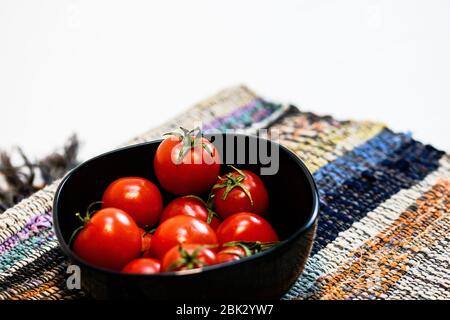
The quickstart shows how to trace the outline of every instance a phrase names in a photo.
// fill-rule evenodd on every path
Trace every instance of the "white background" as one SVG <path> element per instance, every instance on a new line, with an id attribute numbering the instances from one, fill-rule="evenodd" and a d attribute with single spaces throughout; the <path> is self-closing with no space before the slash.
<path id="1" fill-rule="evenodd" d="M 449 130 L 450 110 L 450 1 L 323 1 L 295 1 L 229 0 L 223 1 L 199 0 L 162 1 L 0 0 L 0 147 L 7 148 L 18 143 L 34 156 L 43 155 L 62 143 L 73 132 L 77 132 L 83 141 L 82 157 L 86 158 L 109 149 L 166 120 L 183 109 L 225 87 L 243 83 L 268 99 L 283 102 L 293 102 L 305 110 L 331 114 L 339 118 L 370 119 L 382 121 L 397 130 L 413 131 L 415 137 L 445 150 L 450 150 Z"/>

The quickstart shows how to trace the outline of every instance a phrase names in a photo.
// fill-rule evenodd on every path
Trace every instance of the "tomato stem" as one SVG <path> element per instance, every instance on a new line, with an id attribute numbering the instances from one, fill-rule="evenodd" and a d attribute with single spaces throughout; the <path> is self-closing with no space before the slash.
<path id="1" fill-rule="evenodd" d="M 85 222 L 85 217 L 84 219 L 78 211 L 75 215 L 78 219 L 79 217 L 79 219 L 82 223 L 84 226 Z"/>
<path id="2" fill-rule="evenodd" d="M 209 200 L 209 197 L 207 202 L 206 202 L 201 198 L 195 195 L 188 195 L 184 197 L 195 199 L 199 201 L 204 205 L 208 212 L 207 221 L 208 225 L 209 223 L 210 225 L 213 218 L 214 217 L 220 218 L 218 214 L 213 210 L 212 209 L 212 204 Z"/>
<path id="3" fill-rule="evenodd" d="M 210 224 L 211 224 L 212 220 L 214 217 L 218 217 L 218 214 L 214 211 L 208 208 L 207 207 L 208 214 L 207 219 L 207 223 Z"/>
<path id="4" fill-rule="evenodd" d="M 246 251 L 247 256 L 258 253 L 263 252 L 269 249 L 275 245 L 279 243 L 279 241 L 267 242 L 262 242 L 258 241 L 254 242 L 244 241 L 231 241 L 233 242 L 228 242 L 222 245 L 222 247 L 240 246 L 242 248 Z"/>
<path id="5" fill-rule="evenodd" d="M 234 176 L 232 172 L 225 175 L 225 177 L 218 177 L 222 182 L 216 184 L 212 187 L 212 191 L 216 189 L 226 188 L 221 198 L 222 200 L 226 200 L 228 195 L 233 189 L 237 187 L 241 188 L 250 201 L 252 207 L 254 205 L 253 200 L 251 194 L 248 189 L 244 184 L 243 181 L 246 177 L 245 173 L 241 170 L 231 165 L 228 166 L 230 167 L 238 173 L 238 176 Z M 210 196 L 211 199 L 214 196 Z"/>
<path id="6" fill-rule="evenodd" d="M 223 244 L 223 247 L 227 247 L 236 246 L 240 247 L 244 250 L 245 254 L 245 256 L 250 256 L 252 255 L 252 251 L 248 248 L 250 247 L 242 242 L 233 241 L 235 242 L 230 242 Z"/>
<path id="7" fill-rule="evenodd" d="M 101 201 L 97 201 L 92 203 L 87 207 L 85 216 L 83 217 L 79 212 L 75 213 L 75 216 L 80 220 L 82 225 L 75 229 L 71 236 L 69 240 L 69 248 L 71 245 L 73 240 L 78 232 L 82 230 L 89 222 L 92 216 L 95 212 L 96 211 L 91 209 L 95 206 L 95 205 L 102 204 L 104 203 Z"/>
<path id="8" fill-rule="evenodd" d="M 201 250 L 207 246 L 198 246 L 190 255 L 184 247 L 180 244 L 178 250 L 179 250 L 180 258 L 174 262 L 170 265 L 168 270 L 171 271 L 175 270 L 181 267 L 185 267 L 188 270 L 203 266 L 204 264 L 198 257 Z"/>
<path id="9" fill-rule="evenodd" d="M 163 136 L 172 135 L 178 138 L 182 143 L 182 147 L 179 152 L 176 162 L 177 165 L 181 163 L 184 158 L 190 150 L 199 146 L 199 145 L 209 153 L 213 158 L 214 154 L 212 149 L 207 144 L 202 142 L 203 134 L 202 129 L 198 126 L 191 130 L 185 129 L 187 128 L 179 127 L 182 133 L 176 132 L 172 132 L 164 134 Z"/>
<path id="10" fill-rule="evenodd" d="M 96 205 L 101 204 L 103 204 L 103 201 L 96 201 L 92 203 L 88 206 L 87 211 L 87 216 L 91 217 L 90 216 L 96 211 L 91 209 Z"/>
<path id="11" fill-rule="evenodd" d="M 82 230 L 85 226 L 83 225 L 81 226 L 80 226 L 76 229 L 75 230 L 72 234 L 70 238 L 68 244 L 70 248 L 71 246 L 73 241 L 78 232 Z"/>

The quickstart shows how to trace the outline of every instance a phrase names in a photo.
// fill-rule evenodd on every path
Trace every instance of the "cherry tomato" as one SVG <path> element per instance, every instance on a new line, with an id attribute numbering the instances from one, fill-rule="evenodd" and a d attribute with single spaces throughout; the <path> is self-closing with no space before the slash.
<path id="1" fill-rule="evenodd" d="M 183 196 L 185 197 L 180 197 L 173 200 L 166 206 L 162 214 L 160 219 L 160 223 L 161 223 L 172 217 L 179 215 L 191 216 L 198 219 L 203 221 L 208 222 L 208 218 L 211 217 L 211 220 L 209 224 L 215 231 L 220 223 L 219 219 L 214 216 L 214 212 L 210 211 L 205 204 L 202 199 L 191 196 Z"/>
<path id="2" fill-rule="evenodd" d="M 220 244 L 236 241 L 259 242 L 274 242 L 278 241 L 278 237 L 275 231 L 269 223 L 265 219 L 258 215 L 247 212 L 242 212 L 231 215 L 223 221 L 217 230 L 217 236 Z"/>
<path id="3" fill-rule="evenodd" d="M 126 273 L 141 274 L 152 274 L 159 273 L 161 269 L 161 264 L 158 260 L 150 258 L 139 258 L 133 260 L 126 265 L 122 270 L 122 272 Z"/>
<path id="4" fill-rule="evenodd" d="M 114 270 L 120 270 L 131 260 L 139 256 L 142 246 L 142 242 L 140 232 L 138 227 L 130 215 L 120 209 L 114 208 L 106 208 L 98 211 L 91 218 L 89 213 L 82 219 L 83 225 L 81 230 L 76 236 L 73 245 L 73 252 L 82 259 L 96 266 Z"/>
<path id="5" fill-rule="evenodd" d="M 180 244 L 185 243 L 208 244 L 213 245 L 217 245 L 217 236 L 211 227 L 206 223 L 198 219 L 189 216 L 179 215 L 166 220 L 158 226 L 152 238 L 152 242 L 150 250 L 150 255 L 159 259 L 163 258 L 165 253 L 169 251 L 173 247 Z"/>
<path id="6" fill-rule="evenodd" d="M 140 228 L 140 233 L 142 242 L 142 246 L 141 251 L 143 253 L 147 252 L 149 250 L 151 246 L 152 234 L 150 233 L 145 231 L 144 229 Z"/>
<path id="7" fill-rule="evenodd" d="M 213 250 L 209 249 L 207 246 L 199 244 L 184 244 L 180 245 L 176 245 L 166 253 L 162 261 L 162 271 L 174 271 L 187 270 L 204 267 L 205 266 L 215 264 L 216 260 L 216 255 Z"/>
<path id="8" fill-rule="evenodd" d="M 227 262 L 240 260 L 242 258 L 247 256 L 248 255 L 246 251 L 243 247 L 239 246 L 230 246 L 228 247 L 224 247 L 217 253 L 216 258 L 216 262 L 219 263 L 223 263 Z"/>
<path id="9" fill-rule="evenodd" d="M 257 175 L 250 171 L 246 170 L 240 170 L 233 167 L 234 171 L 231 172 L 219 178 L 212 191 L 215 210 L 222 219 L 224 219 L 235 213 L 246 211 L 261 215 L 265 214 L 269 205 L 269 199 L 267 191 L 262 180 Z"/>
<path id="10" fill-rule="evenodd" d="M 111 183 L 103 194 L 103 207 L 105 208 L 112 207 L 124 210 L 126 212 L 131 215 L 138 225 L 142 227 L 155 225 L 158 221 L 162 211 L 163 206 L 163 202 L 161 194 L 157 187 L 151 182 L 143 178 L 135 177 L 124 177 L 126 178 L 121 178 Z"/>
<path id="11" fill-rule="evenodd" d="M 187 195 L 189 194 L 200 195 L 207 192 L 215 182 L 220 171 L 220 156 L 213 144 L 198 134 L 194 136 L 195 131 L 189 131 L 185 130 L 183 135 L 178 134 L 172 135 L 162 141 L 157 150 L 154 159 L 154 168 L 158 180 L 164 189 L 171 193 L 178 195 Z"/>

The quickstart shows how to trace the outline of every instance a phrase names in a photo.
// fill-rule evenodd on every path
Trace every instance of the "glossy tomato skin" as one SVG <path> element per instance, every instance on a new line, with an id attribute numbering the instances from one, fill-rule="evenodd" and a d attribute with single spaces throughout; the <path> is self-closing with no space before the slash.
<path id="1" fill-rule="evenodd" d="M 216 256 L 215 251 L 208 248 L 203 245 L 197 244 L 184 244 L 180 246 L 182 246 L 186 251 L 189 255 L 193 255 L 196 249 L 198 249 L 198 253 L 195 257 L 197 263 L 194 263 L 194 268 L 189 268 L 184 264 L 173 269 L 173 264 L 183 258 L 180 252 L 179 245 L 175 246 L 168 251 L 164 256 L 162 263 L 162 271 L 178 271 L 192 269 L 215 264 L 216 262 Z"/>
<path id="2" fill-rule="evenodd" d="M 151 182 L 143 178 L 137 177 L 125 177 L 114 181 L 108 186 L 103 195 L 102 199 L 104 208 L 112 207 L 121 209 L 131 215 L 137 224 L 142 227 L 148 226 L 150 227 L 155 225 L 158 221 L 162 211 L 163 205 L 163 200 L 159 189 Z"/>
<path id="3" fill-rule="evenodd" d="M 218 242 L 217 237 L 213 229 L 206 223 L 198 219 L 189 216 L 179 215 L 166 220 L 158 226 L 152 238 L 152 242 L 150 250 L 150 255 L 159 259 L 162 259 L 167 252 L 172 248 L 182 243 L 190 244 L 191 243 L 200 244 L 217 245 Z"/>
<path id="4" fill-rule="evenodd" d="M 228 247 L 224 247 L 217 253 L 216 258 L 216 263 L 218 264 L 223 263 L 240 260 L 241 259 L 247 256 L 245 251 L 242 247 L 238 246 L 230 246 Z"/>
<path id="5" fill-rule="evenodd" d="M 132 218 L 125 212 L 119 209 L 113 208 L 107 208 L 97 211 L 81 231 L 76 236 L 73 245 L 73 252 L 82 259 L 98 267 L 119 271 L 130 261 L 139 256 L 142 246 L 141 235 L 138 227 Z"/>
<path id="6" fill-rule="evenodd" d="M 267 190 L 263 182 L 259 176 L 252 172 L 247 170 L 240 170 L 244 173 L 245 177 L 242 183 L 247 189 L 249 192 L 253 201 L 253 205 L 249 198 L 241 187 L 235 187 L 228 193 L 225 199 L 223 199 L 224 193 L 227 188 L 223 187 L 214 191 L 214 206 L 215 210 L 222 219 L 225 219 L 234 213 L 243 212 L 252 212 L 264 216 L 268 210 L 269 204 L 269 198 Z M 215 183 L 219 184 L 227 178 L 223 176 Z M 234 171 L 229 174 L 235 177 L 240 175 L 238 172 Z"/>
<path id="7" fill-rule="evenodd" d="M 155 274 L 160 272 L 161 270 L 161 265 L 160 261 L 155 259 L 149 258 L 140 258 L 130 261 L 122 270 L 122 272 L 126 273 L 139 274 Z"/>
<path id="8" fill-rule="evenodd" d="M 269 222 L 260 216 L 249 212 L 240 212 L 232 215 L 222 222 L 217 231 L 217 235 L 219 242 L 221 245 L 228 242 L 239 241 L 258 242 L 274 242 L 279 240 L 276 232 L 269 223 Z"/>
<path id="9" fill-rule="evenodd" d="M 199 195 L 206 193 L 215 182 L 220 172 L 220 156 L 213 144 L 206 139 L 202 137 L 201 142 L 207 145 L 212 152 L 212 155 L 204 148 L 200 145 L 190 149 L 181 161 L 178 163 L 178 158 L 183 145 L 180 139 L 174 136 L 170 136 L 161 142 L 156 152 L 154 159 L 154 167 L 157 178 L 163 188 L 167 191 L 176 195 L 186 195 L 190 194 Z"/>
<path id="10" fill-rule="evenodd" d="M 168 219 L 178 215 L 182 215 L 191 216 L 200 220 L 207 222 L 208 216 L 208 211 L 204 203 L 200 200 L 193 197 L 185 196 L 174 199 L 164 209 L 160 219 L 160 224 Z M 220 223 L 220 221 L 217 217 L 213 217 L 210 224 L 213 230 L 217 229 Z"/>

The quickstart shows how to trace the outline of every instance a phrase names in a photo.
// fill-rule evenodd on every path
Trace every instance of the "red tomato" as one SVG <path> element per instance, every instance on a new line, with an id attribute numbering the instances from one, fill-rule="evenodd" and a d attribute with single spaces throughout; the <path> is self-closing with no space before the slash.
<path id="1" fill-rule="evenodd" d="M 200 220 L 207 222 L 209 216 L 214 214 L 213 212 L 208 210 L 205 203 L 200 199 L 190 196 L 183 196 L 185 197 L 180 197 L 173 200 L 166 206 L 162 214 L 160 220 L 160 224 L 168 219 L 178 215 L 182 215 L 191 216 Z M 220 223 L 219 219 L 213 215 L 209 224 L 215 231 Z"/>
<path id="2" fill-rule="evenodd" d="M 243 247 L 239 246 L 230 246 L 228 247 L 224 247 L 217 253 L 216 258 L 216 263 L 222 263 L 239 260 L 242 258 L 247 256 L 247 252 L 246 251 Z"/>
<path id="3" fill-rule="evenodd" d="M 223 220 L 224 219 L 235 213 L 247 211 L 255 213 L 255 214 L 264 215 L 268 209 L 269 203 L 268 193 L 262 180 L 255 174 L 247 170 L 241 170 L 234 168 L 235 170 L 221 177 L 213 187 L 213 197 L 215 210 Z"/>
<path id="4" fill-rule="evenodd" d="M 161 194 L 157 187 L 151 182 L 143 178 L 135 177 L 124 177 L 126 178 L 121 178 L 111 183 L 103 194 L 103 207 L 105 208 L 112 207 L 124 210 L 126 212 L 131 215 L 138 225 L 142 227 L 155 225 L 158 221 L 162 211 L 163 206 L 163 202 Z"/>
<path id="5" fill-rule="evenodd" d="M 142 242 L 142 246 L 141 251 L 143 253 L 147 252 L 149 250 L 151 246 L 152 234 L 150 233 L 145 231 L 144 229 L 140 228 L 140 233 Z"/>
<path id="6" fill-rule="evenodd" d="M 152 274 L 159 273 L 161 269 L 161 264 L 158 260 L 150 258 L 139 258 L 134 260 L 133 260 L 126 265 L 122 270 L 122 272 L 126 273 L 141 274 Z"/>
<path id="7" fill-rule="evenodd" d="M 184 135 L 174 135 L 169 137 L 162 141 L 157 150 L 154 159 L 154 169 L 159 182 L 165 190 L 177 195 L 186 195 L 191 194 L 200 195 L 207 192 L 215 182 L 220 172 L 220 156 L 213 144 L 206 139 L 199 136 L 193 136 L 195 131 L 189 131 L 185 130 Z"/>
<path id="8" fill-rule="evenodd" d="M 120 270 L 131 260 L 139 256 L 142 247 L 142 243 L 139 229 L 132 217 L 122 210 L 114 208 L 106 208 L 98 211 L 91 218 L 88 213 L 87 218 L 82 218 L 84 225 L 82 229 L 76 236 L 73 245 L 73 252 L 82 259 L 96 266 L 114 270 Z"/>
<path id="9" fill-rule="evenodd" d="M 232 215 L 223 221 L 217 230 L 217 236 L 220 244 L 236 241 L 259 242 L 273 242 L 278 241 L 278 237 L 275 231 L 269 223 L 265 219 L 258 215 L 247 212 L 240 212 Z"/>
<path id="10" fill-rule="evenodd" d="M 163 258 L 165 253 L 175 246 L 184 243 L 190 243 L 216 245 L 217 243 L 217 237 L 213 229 L 207 224 L 207 223 L 189 216 L 179 215 L 165 221 L 160 225 L 158 227 L 152 237 L 152 243 L 149 254 L 159 259 Z"/>
<path id="11" fill-rule="evenodd" d="M 162 261 L 162 271 L 173 271 L 188 270 L 198 268 L 209 265 L 215 264 L 216 260 L 216 256 L 214 251 L 201 244 L 184 244 L 180 245 L 176 245 L 166 253 Z"/>

